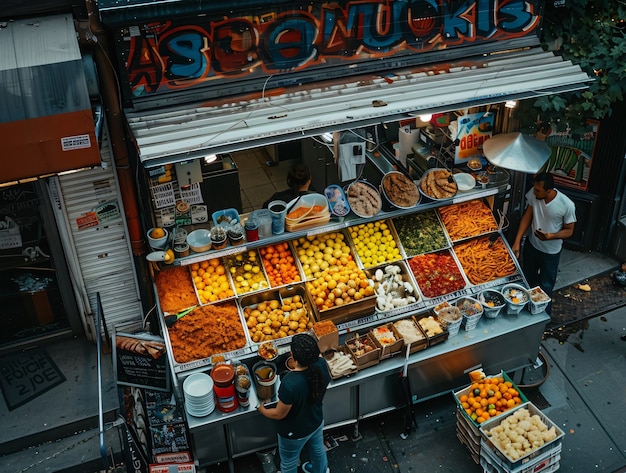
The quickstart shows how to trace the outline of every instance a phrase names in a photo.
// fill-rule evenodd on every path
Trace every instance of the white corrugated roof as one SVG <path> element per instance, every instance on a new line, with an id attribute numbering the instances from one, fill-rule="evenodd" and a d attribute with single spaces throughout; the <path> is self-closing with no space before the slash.
<path id="1" fill-rule="evenodd" d="M 44 65 L 76 60 L 81 60 L 81 55 L 71 13 L 53 16 L 25 19 L 6 22 L 6 27 L 0 28 L 0 70 L 7 70 Z"/>
<path id="2" fill-rule="evenodd" d="M 477 57 L 444 65 L 438 65 L 404 71 L 395 71 L 387 76 L 349 77 L 342 82 L 336 81 L 320 84 L 308 84 L 297 89 L 291 89 L 280 95 L 244 101 L 233 100 L 184 108 L 126 113 L 137 144 L 141 161 L 148 167 L 216 153 L 245 149 L 318 134 L 398 120 L 420 113 L 450 111 L 473 106 L 502 102 L 508 99 L 521 99 L 587 88 L 587 84 L 591 79 L 578 66 L 538 47 L 523 50 Z"/>

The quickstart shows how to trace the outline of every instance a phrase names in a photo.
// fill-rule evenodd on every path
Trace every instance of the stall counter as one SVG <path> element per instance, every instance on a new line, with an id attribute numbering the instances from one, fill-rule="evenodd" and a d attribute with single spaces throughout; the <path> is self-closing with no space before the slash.
<path id="1" fill-rule="evenodd" d="M 529 366 L 537 357 L 542 334 L 550 318 L 546 313 L 531 314 L 525 310 L 518 315 L 499 315 L 496 319 L 483 318 L 475 330 L 464 331 L 442 343 L 410 355 L 408 359 L 408 376 L 413 404 L 433 397 L 446 394 L 467 384 L 469 371 L 481 368 L 487 373 L 512 372 Z M 358 431 L 358 420 L 407 406 L 399 377 L 404 364 L 404 357 L 397 356 L 385 360 L 352 376 L 331 381 L 324 403 L 326 429 L 352 423 Z M 265 418 L 257 412 L 258 399 L 253 389 L 249 408 L 239 408 L 231 413 L 215 412 L 203 418 L 188 417 L 188 424 L 195 448 L 194 455 L 201 467 L 276 446 L 276 436 L 273 421 Z"/>

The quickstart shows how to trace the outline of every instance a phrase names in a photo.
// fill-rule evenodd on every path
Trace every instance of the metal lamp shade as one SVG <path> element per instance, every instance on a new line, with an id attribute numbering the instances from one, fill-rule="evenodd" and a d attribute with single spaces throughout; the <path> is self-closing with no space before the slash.
<path id="1" fill-rule="evenodd" d="M 484 142 L 483 147 L 483 152 L 488 161 L 495 166 L 516 171 L 534 174 L 538 172 L 547 161 L 551 153 L 551 149 L 546 143 L 531 136 L 517 132 L 504 134 L 496 135 Z"/>

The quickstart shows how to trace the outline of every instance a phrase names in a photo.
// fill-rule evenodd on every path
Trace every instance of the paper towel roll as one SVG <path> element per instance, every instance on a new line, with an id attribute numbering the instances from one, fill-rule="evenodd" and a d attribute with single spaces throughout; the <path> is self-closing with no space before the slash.
<path id="1" fill-rule="evenodd" d="M 403 127 L 399 129 L 399 135 L 400 151 L 398 159 L 402 162 L 403 165 L 406 165 L 406 156 L 412 152 L 412 147 L 418 142 L 420 130 L 418 129 L 413 129 L 409 127 Z"/>

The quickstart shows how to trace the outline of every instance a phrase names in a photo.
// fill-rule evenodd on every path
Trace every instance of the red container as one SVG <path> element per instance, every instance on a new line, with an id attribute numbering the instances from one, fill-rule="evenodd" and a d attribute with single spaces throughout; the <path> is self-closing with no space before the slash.
<path id="1" fill-rule="evenodd" d="M 214 390 L 216 403 L 216 407 L 223 412 L 230 412 L 236 409 L 238 405 L 234 382 L 235 374 L 234 368 L 231 364 L 219 363 L 212 369 L 211 376 L 214 382 Z"/>

